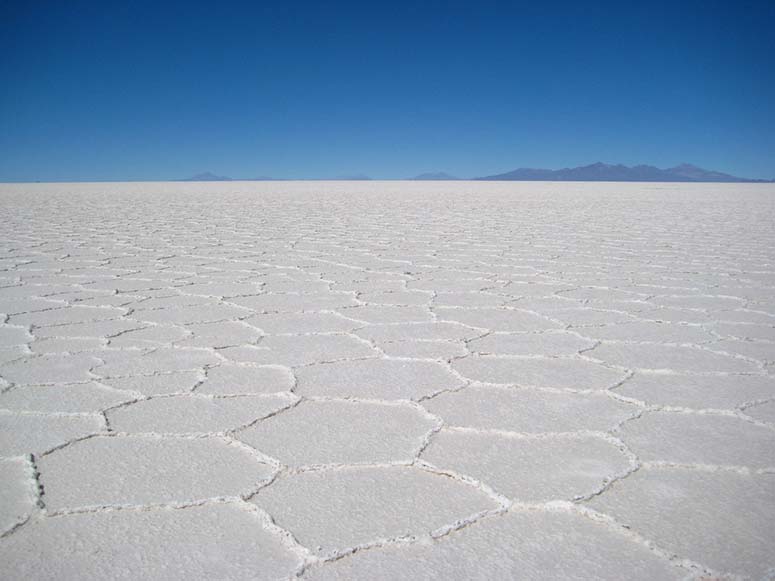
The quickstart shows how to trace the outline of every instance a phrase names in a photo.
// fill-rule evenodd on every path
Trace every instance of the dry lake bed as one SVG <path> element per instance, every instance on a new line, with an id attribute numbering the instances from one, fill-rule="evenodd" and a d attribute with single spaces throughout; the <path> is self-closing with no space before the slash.
<path id="1" fill-rule="evenodd" d="M 5 579 L 312 579 L 775 579 L 775 185 L 453 182 L 228 182 L 216 183 L 0 184 L 0 575 Z"/>

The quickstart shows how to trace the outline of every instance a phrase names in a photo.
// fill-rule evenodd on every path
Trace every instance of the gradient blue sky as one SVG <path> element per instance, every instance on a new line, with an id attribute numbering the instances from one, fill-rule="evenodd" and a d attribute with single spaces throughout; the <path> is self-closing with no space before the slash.
<path id="1" fill-rule="evenodd" d="M 207 171 L 238 177 L 310 178 L 362 173 L 378 178 L 399 178 L 439 169 L 464 177 L 497 173 L 524 166 L 557 168 L 601 161 L 666 166 L 685 162 L 749 177 L 775 179 L 775 1 L 569 2 L 150 2 L 0 1 L 0 181 L 172 179 Z"/>

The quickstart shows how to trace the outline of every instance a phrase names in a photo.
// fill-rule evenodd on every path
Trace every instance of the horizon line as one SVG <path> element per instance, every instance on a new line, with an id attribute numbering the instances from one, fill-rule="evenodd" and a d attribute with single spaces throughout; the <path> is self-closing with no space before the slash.
<path id="1" fill-rule="evenodd" d="M 203 180 L 181 179 L 144 179 L 132 180 L 128 179 L 102 180 L 46 180 L 24 181 L 6 181 L 0 180 L 0 185 L 70 184 L 95 184 L 162 183 L 191 183 L 204 184 L 284 182 L 408 182 L 416 183 L 431 182 L 447 182 L 504 183 L 555 183 L 560 184 L 583 183 L 658 184 L 723 184 L 768 185 L 775 184 L 775 179 L 749 179 L 737 181 L 685 180 L 622 180 L 608 179 L 560 180 L 538 179 L 534 180 L 520 179 L 491 179 L 469 178 L 432 179 L 398 178 L 340 179 L 332 178 L 277 178 L 259 180 L 253 179 Z"/>
<path id="2" fill-rule="evenodd" d="M 199 172 L 189 177 L 153 178 L 134 179 L 130 178 L 40 179 L 17 180 L 0 178 L 0 183 L 17 183 L 21 184 L 44 183 L 99 183 L 142 182 L 208 182 L 300 181 L 497 181 L 620 182 L 706 183 L 727 182 L 761 182 L 766 183 L 775 182 L 775 178 L 758 178 L 744 177 L 715 170 L 709 170 L 691 163 L 685 162 L 663 168 L 651 164 L 639 163 L 631 165 L 620 163 L 608 163 L 599 161 L 582 165 L 553 168 L 521 166 L 517 168 L 493 174 L 468 177 L 458 177 L 445 171 L 425 171 L 414 176 L 402 177 L 373 177 L 364 173 L 353 172 L 331 177 L 276 177 L 261 175 L 255 177 L 233 178 L 229 176 L 216 174 L 208 170 Z M 685 168 L 702 172 L 707 175 L 688 174 L 677 172 L 678 179 L 670 179 L 670 175 L 632 176 L 622 180 L 620 175 L 611 177 L 588 175 L 574 180 L 575 175 L 553 180 L 551 175 L 531 175 L 524 172 L 544 172 L 550 174 L 555 173 L 559 176 L 563 172 L 579 171 L 599 168 L 634 170 L 644 168 L 661 172 L 671 172 Z M 513 174 L 517 177 L 506 177 Z"/>

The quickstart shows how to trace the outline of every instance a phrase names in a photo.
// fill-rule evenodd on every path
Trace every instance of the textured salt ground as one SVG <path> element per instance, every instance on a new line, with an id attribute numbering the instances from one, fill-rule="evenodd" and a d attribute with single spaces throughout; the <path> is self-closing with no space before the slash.
<path id="1" fill-rule="evenodd" d="M 775 189 L 769 185 L 429 183 L 230 183 L 0 185 L 0 563 L 8 579 L 469 579 L 761 579 L 775 576 L 775 271 Z"/>

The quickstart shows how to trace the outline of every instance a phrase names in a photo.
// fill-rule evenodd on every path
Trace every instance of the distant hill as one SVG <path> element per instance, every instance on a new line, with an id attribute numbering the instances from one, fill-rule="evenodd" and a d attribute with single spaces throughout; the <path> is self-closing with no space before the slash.
<path id="1" fill-rule="evenodd" d="M 206 172 L 195 175 L 189 178 L 186 178 L 180 181 L 232 181 L 232 178 L 224 176 L 219 176 L 214 174 L 210 172 Z"/>
<path id="2" fill-rule="evenodd" d="M 590 165 L 572 168 L 564 168 L 558 170 L 523 168 L 501 174 L 476 178 L 476 180 L 509 181 L 621 181 L 644 182 L 744 182 L 759 183 L 768 181 L 737 177 L 720 172 L 706 170 L 690 164 L 682 164 L 672 168 L 662 169 L 648 165 L 638 165 L 630 167 L 620 164 L 613 165 L 598 162 Z"/>
<path id="3" fill-rule="evenodd" d="M 764 180 L 754 180 L 746 178 L 742 178 L 716 171 L 706 170 L 690 164 L 681 164 L 666 171 L 685 177 L 694 181 L 711 182 L 745 182 L 766 181 Z"/>
<path id="4" fill-rule="evenodd" d="M 414 180 L 423 181 L 423 180 L 430 181 L 459 180 L 460 179 L 444 172 L 431 172 L 420 174 L 410 179 Z"/>

